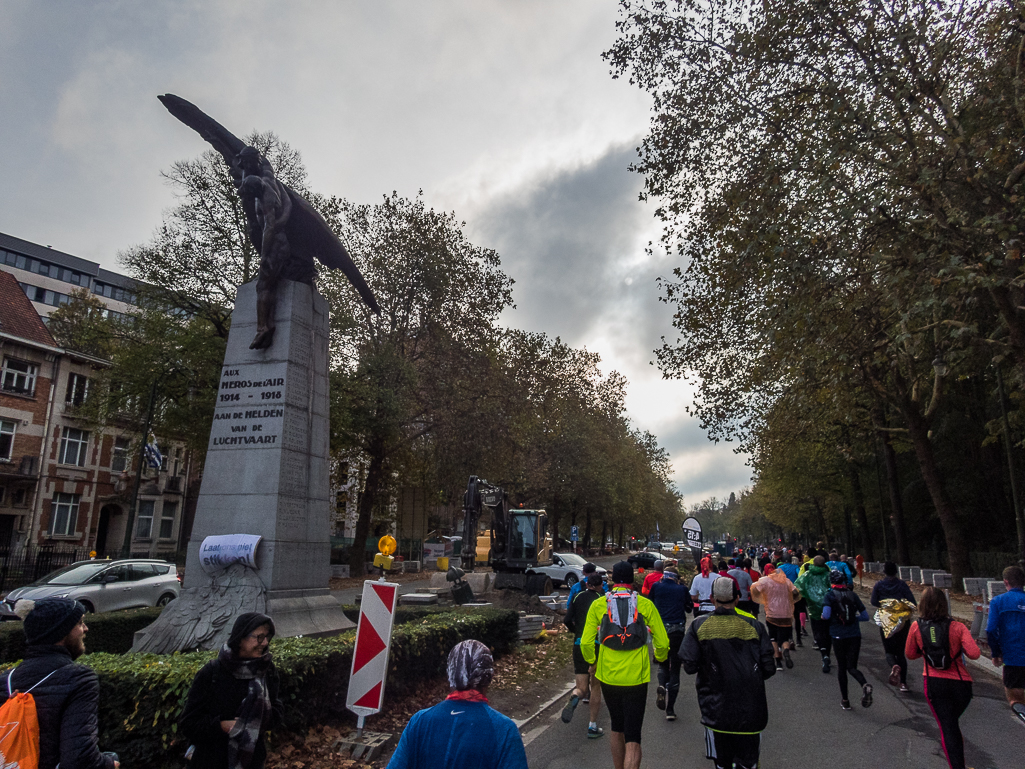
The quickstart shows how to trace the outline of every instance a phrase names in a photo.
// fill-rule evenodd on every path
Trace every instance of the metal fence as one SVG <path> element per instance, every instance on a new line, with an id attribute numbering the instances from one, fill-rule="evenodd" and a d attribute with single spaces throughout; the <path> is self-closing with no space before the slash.
<path id="1" fill-rule="evenodd" d="M 88 554 L 87 550 L 70 547 L 41 546 L 24 549 L 0 550 L 0 594 L 31 583 L 51 572 L 79 560 L 87 560 Z"/>

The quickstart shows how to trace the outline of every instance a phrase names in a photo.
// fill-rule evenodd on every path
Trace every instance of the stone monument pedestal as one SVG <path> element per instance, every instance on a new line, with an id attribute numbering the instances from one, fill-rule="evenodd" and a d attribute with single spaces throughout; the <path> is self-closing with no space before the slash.
<path id="1" fill-rule="evenodd" d="M 239 287 L 232 320 L 194 524 L 189 544 L 182 597 L 168 605 L 157 622 L 137 634 L 134 650 L 167 652 L 167 630 L 195 622 L 194 645 L 178 648 L 216 648 L 226 640 L 235 616 L 246 611 L 264 611 L 273 618 L 278 636 L 323 635 L 354 627 L 326 586 L 330 577 L 329 498 L 328 310 L 326 301 L 309 285 L 284 280 L 278 287 L 273 343 L 263 350 L 248 349 L 256 331 L 256 283 Z M 204 572 L 198 555 L 204 537 L 223 534 L 249 534 L 263 537 L 255 554 L 256 571 L 264 591 L 259 597 L 234 593 L 231 585 Z M 198 590 L 204 597 L 197 608 Z"/>

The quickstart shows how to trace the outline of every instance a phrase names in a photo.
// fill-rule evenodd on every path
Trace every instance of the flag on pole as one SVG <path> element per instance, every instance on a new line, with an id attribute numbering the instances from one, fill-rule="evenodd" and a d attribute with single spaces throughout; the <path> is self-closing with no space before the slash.
<path id="1" fill-rule="evenodd" d="M 149 437 L 149 442 L 145 445 L 143 450 L 144 460 L 151 468 L 159 470 L 162 464 L 163 457 L 158 448 L 155 441 L 155 437 L 151 434 Z"/>

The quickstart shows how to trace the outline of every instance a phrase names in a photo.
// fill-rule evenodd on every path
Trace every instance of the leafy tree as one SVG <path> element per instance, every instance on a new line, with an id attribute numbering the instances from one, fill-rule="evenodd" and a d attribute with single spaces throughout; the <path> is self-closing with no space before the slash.
<path id="1" fill-rule="evenodd" d="M 321 288 L 332 307 L 332 411 L 335 448 L 358 451 L 366 460 L 366 475 L 360 495 L 351 564 L 352 574 L 362 574 L 364 566 L 363 548 L 376 508 L 387 505 L 391 474 L 399 470 L 420 438 L 452 429 L 473 402 L 477 383 L 473 363 L 494 346 L 496 317 L 511 301 L 511 280 L 500 271 L 497 252 L 470 244 L 454 216 L 428 209 L 421 197 L 411 200 L 394 194 L 376 205 L 357 205 L 334 198 L 327 213 L 380 302 L 381 316 L 371 316 L 343 277 L 326 273 L 321 276 Z"/>
<path id="2" fill-rule="evenodd" d="M 660 198 L 666 247 L 677 250 L 688 266 L 664 285 L 667 300 L 680 305 L 676 317 L 681 339 L 662 348 L 659 363 L 670 376 L 693 370 L 702 378 L 696 410 L 714 436 L 753 436 L 782 394 L 793 391 L 840 393 L 860 389 L 901 417 L 944 531 L 954 580 L 970 572 L 962 511 L 951 496 L 936 458 L 933 428 L 950 387 L 951 372 L 976 370 L 980 349 L 992 348 L 1025 362 L 1020 312 L 1019 198 L 1022 111 L 1016 87 L 1017 51 L 1021 38 L 1016 7 L 984 2 L 762 3 L 681 1 L 650 4 L 623 1 L 620 39 L 607 54 L 615 75 L 626 75 L 654 96 L 655 115 L 638 164 L 649 195 Z"/>

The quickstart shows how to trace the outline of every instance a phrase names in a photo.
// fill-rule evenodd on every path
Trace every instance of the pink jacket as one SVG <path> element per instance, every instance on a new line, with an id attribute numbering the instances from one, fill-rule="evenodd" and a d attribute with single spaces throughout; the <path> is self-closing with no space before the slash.
<path id="1" fill-rule="evenodd" d="M 794 606 L 794 586 L 781 569 L 776 569 L 770 574 L 761 578 L 750 587 L 751 599 L 766 606 L 766 617 L 779 619 L 792 618 Z"/>

